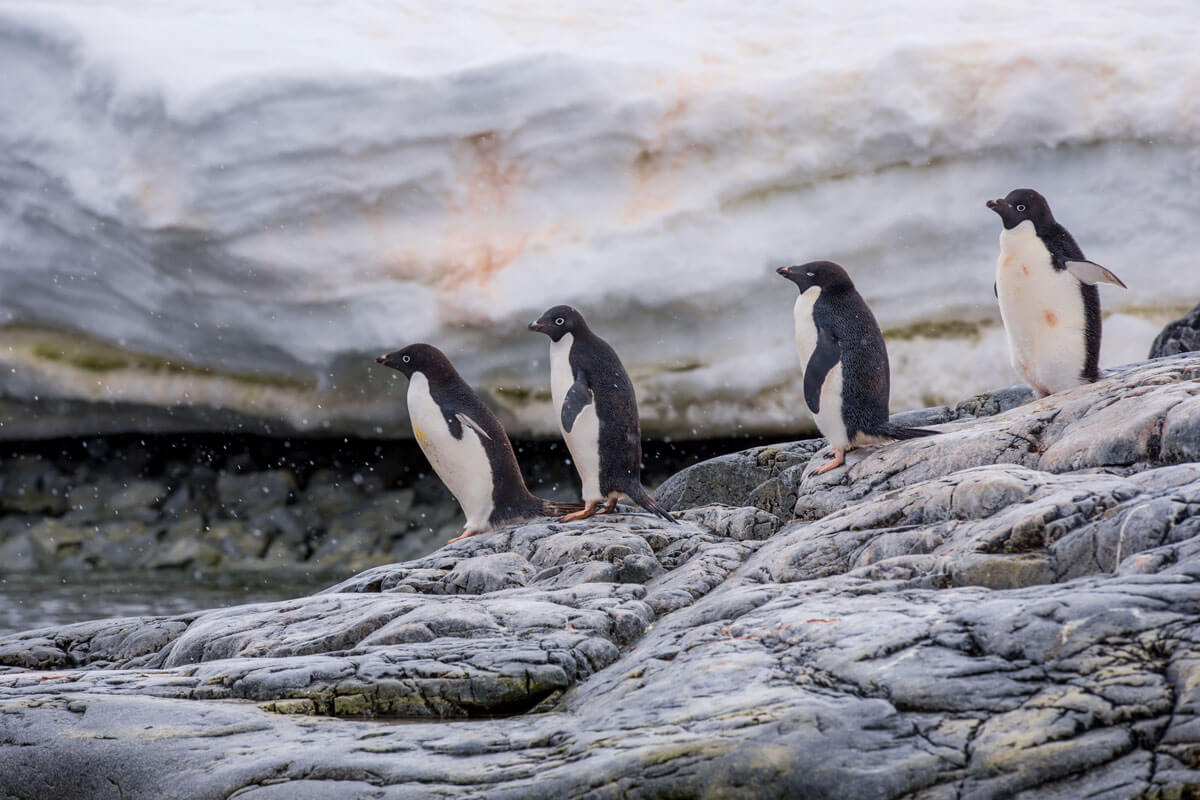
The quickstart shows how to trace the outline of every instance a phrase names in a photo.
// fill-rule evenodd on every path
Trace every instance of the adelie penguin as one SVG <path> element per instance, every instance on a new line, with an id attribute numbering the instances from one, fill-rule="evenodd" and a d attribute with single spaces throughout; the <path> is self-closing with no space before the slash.
<path id="1" fill-rule="evenodd" d="M 875 318 L 844 269 L 834 262 L 816 261 L 801 265 L 779 268 L 777 273 L 798 285 L 800 293 L 794 307 L 795 341 L 802 368 L 805 403 L 834 452 L 833 458 L 812 474 L 820 475 L 842 465 L 848 449 L 896 439 L 908 439 L 937 434 L 932 430 L 896 426 L 889 422 L 890 369 L 885 343 Z"/>
<path id="2" fill-rule="evenodd" d="M 439 349 L 427 344 L 415 344 L 377 358 L 376 362 L 402 372 L 408 379 L 407 405 L 415 439 L 436 473 L 458 501 L 466 516 L 464 532 L 452 542 L 482 533 L 502 524 L 543 516 L 556 516 L 582 508 L 577 504 L 560 504 L 540 499 L 529 492 L 524 482 L 511 444 L 498 419 L 461 377 L 446 356 Z"/>
<path id="3" fill-rule="evenodd" d="M 641 483 L 640 475 L 642 455 L 639 420 L 633 386 L 619 358 L 611 346 L 591 331 L 581 314 L 570 306 L 560 305 L 551 308 L 528 326 L 529 330 L 546 334 L 550 338 L 551 394 L 563 436 L 581 478 L 584 510 L 563 517 L 563 521 L 582 519 L 598 513 L 612 513 L 620 495 L 625 495 L 647 510 L 673 523 L 675 519 L 649 495 Z M 602 501 L 606 504 L 601 512 L 596 509 Z"/>
<path id="4" fill-rule="evenodd" d="M 988 201 L 986 205 L 1000 216 L 1003 226 L 994 288 L 1009 343 L 1013 367 L 1025 378 L 1040 397 L 1098 379 L 1101 323 L 1098 283 L 1109 283 L 1126 288 L 1119 278 L 1107 269 L 1086 259 L 1070 233 L 1055 220 L 1044 197 L 1032 189 L 1016 189 L 1002 199 Z"/>

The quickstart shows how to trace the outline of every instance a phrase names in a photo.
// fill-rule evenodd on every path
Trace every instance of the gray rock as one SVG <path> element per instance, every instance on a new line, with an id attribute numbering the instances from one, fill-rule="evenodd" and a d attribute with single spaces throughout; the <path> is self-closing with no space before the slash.
<path id="1" fill-rule="evenodd" d="M 762 446 L 710 459 L 692 466 L 669 478 L 656 490 L 656 499 L 670 510 L 680 510 L 708 504 L 753 505 L 774 514 L 791 508 L 795 504 L 796 484 L 801 473 L 794 470 L 803 467 L 826 443 L 822 438 L 791 443 Z M 891 419 L 895 424 L 914 427 L 936 426 L 958 420 L 999 414 L 1032 399 L 1032 392 L 1028 387 L 1018 386 L 978 395 L 960 403 L 953 409 L 943 406 L 897 414 Z"/>
<path id="2" fill-rule="evenodd" d="M 157 531 L 140 522 L 129 520 L 119 520 L 100 524 L 83 540 L 80 555 L 92 568 L 124 570 L 131 569 L 147 562 L 157 551 Z"/>
<path id="3" fill-rule="evenodd" d="M 217 565 L 222 559 L 222 553 L 210 543 L 194 538 L 181 538 L 174 541 L 165 548 L 153 554 L 147 561 L 147 566 L 153 569 L 195 567 L 209 567 Z"/>
<path id="4" fill-rule="evenodd" d="M 261 527 L 237 520 L 221 520 L 214 522 L 206 528 L 203 537 L 205 542 L 220 551 L 226 560 L 237 561 L 247 559 L 261 559 L 265 557 L 269 548 L 274 544 L 265 530 Z"/>
<path id="5" fill-rule="evenodd" d="M 1181 318 L 1170 323 L 1159 333 L 1152 344 L 1148 357 L 1152 359 L 1200 350 L 1200 306 L 1199 304 Z"/>
<path id="6" fill-rule="evenodd" d="M 735 506 L 746 505 L 748 497 L 761 485 L 792 467 L 805 464 L 824 443 L 820 438 L 787 444 L 763 446 L 714 458 L 694 465 L 667 479 L 655 492 L 656 499 L 668 509 L 675 511 L 716 503 Z"/>
<path id="7" fill-rule="evenodd" d="M 42 568 L 51 568 L 58 562 L 65 558 L 79 553 L 84 540 L 94 528 L 90 526 L 85 528 L 67 524 L 57 519 L 48 517 L 29 529 L 29 535 L 32 542 L 34 555 Z"/>
<path id="8" fill-rule="evenodd" d="M 0 542 L 0 571 L 17 573 L 35 571 L 38 567 L 38 561 L 32 536 L 27 531 L 6 538 Z"/>
<path id="9" fill-rule="evenodd" d="M 0 477 L 0 510 L 8 512 L 61 514 L 68 508 L 69 479 L 57 472 L 53 465 L 39 456 L 19 456 L 4 464 Z"/>
<path id="10" fill-rule="evenodd" d="M 351 511 L 362 502 L 362 495 L 353 482 L 329 470 L 321 470 L 313 475 L 297 502 L 314 513 L 319 520 L 328 521 L 343 513 Z"/>
<path id="11" fill-rule="evenodd" d="M 351 530 L 338 529 L 324 538 L 310 560 L 311 566 L 317 570 L 328 569 L 349 565 L 354 569 L 363 569 L 390 560 L 385 551 L 381 551 L 378 545 L 380 537 L 378 532 L 369 529 Z M 285 540 L 277 540 L 274 554 L 268 556 L 288 560 L 296 560 L 298 554 L 293 545 Z"/>
<path id="12" fill-rule="evenodd" d="M 931 412 L 943 435 L 855 451 L 845 468 L 814 477 L 807 463 L 823 460 L 818 441 L 775 448 L 789 455 L 759 464 L 753 451 L 723 460 L 736 496 L 761 501 L 691 507 L 676 526 L 646 515 L 622 513 L 569 524 L 541 521 L 476 536 L 404 563 L 377 566 L 314 596 L 168 617 L 103 620 L 0 637 L 0 793 L 23 797 L 570 797 L 960 798 L 1187 797 L 1200 783 L 1200 359 L 1199 355 L 1140 364 L 1087 386 L 1014 407 L 1019 391 Z M 684 506 L 720 484 L 720 470 L 712 462 L 673 483 Z"/>
<path id="13" fill-rule="evenodd" d="M 255 514 L 264 513 L 289 503 L 296 488 L 295 477 L 287 470 L 242 473 L 224 472 L 218 476 L 216 489 L 219 503 L 226 512 L 237 518 L 245 518 Z"/>
<path id="14" fill-rule="evenodd" d="M 137 512 L 149 511 L 158 507 L 168 496 L 167 488 L 160 482 L 148 480 L 136 480 L 129 482 L 104 500 L 104 504 L 108 512 L 116 516 L 128 518 Z M 158 515 L 151 514 L 151 519 L 143 519 L 140 521 L 149 521 Z"/>

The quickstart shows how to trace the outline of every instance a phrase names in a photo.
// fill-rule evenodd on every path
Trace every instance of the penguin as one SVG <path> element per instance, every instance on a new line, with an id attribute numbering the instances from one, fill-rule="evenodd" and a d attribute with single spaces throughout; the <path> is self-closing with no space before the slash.
<path id="1" fill-rule="evenodd" d="M 639 420 L 633 386 L 616 352 L 590 329 L 580 312 L 567 305 L 559 305 L 551 308 L 527 326 L 529 330 L 546 334 L 550 339 L 551 393 L 563 436 L 581 479 L 584 509 L 563 517 L 561 521 L 571 521 L 613 511 L 619 496 L 623 494 L 647 510 L 673 523 L 678 523 L 642 486 L 640 474 L 642 453 Z M 605 501 L 604 509 L 597 513 L 597 505 Z"/>
<path id="2" fill-rule="evenodd" d="M 407 404 L 414 437 L 436 473 L 460 504 L 466 517 L 464 532 L 450 541 L 455 542 L 487 531 L 502 524 L 542 516 L 556 516 L 583 508 L 578 504 L 559 504 L 536 497 L 526 487 L 511 444 L 498 419 L 462 378 L 445 355 L 432 345 L 417 343 L 377 358 L 375 362 L 399 371 L 408 378 Z"/>
<path id="3" fill-rule="evenodd" d="M 815 261 L 806 264 L 779 268 L 776 272 L 796 284 L 801 292 L 794 306 L 794 329 L 796 346 L 802 368 L 805 401 L 818 427 L 833 449 L 833 458 L 812 474 L 820 475 L 844 464 L 846 450 L 889 440 L 908 439 L 938 434 L 933 430 L 896 426 L 889 422 L 890 371 L 885 343 L 875 318 L 843 267 L 831 261 Z"/>
<path id="4" fill-rule="evenodd" d="M 1013 367 L 1028 381 L 1039 398 L 1098 379 L 1101 323 L 1098 283 L 1108 283 L 1125 288 L 1125 284 L 1109 270 L 1086 259 L 1070 233 L 1055 220 L 1044 197 L 1033 189 L 1016 189 L 1001 199 L 987 201 L 986 206 L 1001 216 L 1002 227 L 994 288 L 1008 340 Z"/>

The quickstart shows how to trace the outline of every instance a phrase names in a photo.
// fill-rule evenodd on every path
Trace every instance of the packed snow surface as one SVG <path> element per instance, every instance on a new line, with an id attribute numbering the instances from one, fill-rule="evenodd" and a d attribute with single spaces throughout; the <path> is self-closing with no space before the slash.
<path id="1" fill-rule="evenodd" d="M 828 258 L 846 265 L 885 331 L 893 361 L 892 410 L 957 400 L 974 391 L 1014 381 L 992 291 L 1000 221 L 983 203 L 1024 185 L 1040 190 L 1090 258 L 1116 272 L 1130 288 L 1101 290 L 1107 317 L 1102 364 L 1142 359 L 1161 324 L 1200 299 L 1200 53 L 1194 2 L 779 2 L 407 2 L 44 2 L 0 5 L 0 435 L 11 437 L 94 430 L 224 428 L 406 434 L 403 377 L 373 363 L 374 355 L 422 340 L 441 346 L 516 434 L 551 434 L 547 340 L 524 326 L 550 304 L 573 303 L 619 352 L 636 383 L 647 435 L 696 437 L 807 428 L 792 338 L 793 287 L 772 272 L 779 265 Z"/>

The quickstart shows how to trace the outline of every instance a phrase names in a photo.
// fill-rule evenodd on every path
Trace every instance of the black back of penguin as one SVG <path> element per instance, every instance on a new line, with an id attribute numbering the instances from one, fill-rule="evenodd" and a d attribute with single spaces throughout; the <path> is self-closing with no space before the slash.
<path id="1" fill-rule="evenodd" d="M 498 525 L 509 520 L 543 513 L 543 501 L 531 494 L 525 484 L 510 441 L 497 417 L 459 374 L 447 357 L 437 348 L 427 344 L 415 344 L 378 358 L 376 362 L 398 370 L 410 379 L 415 372 L 424 373 L 429 385 L 429 392 L 439 407 L 452 436 L 460 440 L 464 434 L 463 424 L 457 415 L 461 413 L 478 425 L 486 437 L 481 437 L 492 473 L 494 507 L 491 522 Z"/>
<path id="2" fill-rule="evenodd" d="M 860 433 L 878 434 L 887 425 L 890 393 L 890 372 L 886 346 L 876 319 L 843 268 L 832 262 L 817 262 L 826 273 L 817 275 L 826 282 L 813 308 L 814 321 L 818 327 L 832 330 L 840 346 L 843 384 L 842 416 L 851 442 Z"/>
<path id="3" fill-rule="evenodd" d="M 618 355 L 610 345 L 591 330 L 579 312 L 569 307 L 562 307 L 573 323 L 571 331 L 574 338 L 569 356 L 572 373 L 583 371 L 588 377 L 599 424 L 600 488 L 603 495 L 615 490 L 629 494 L 634 486 L 640 487 L 640 474 L 642 455 L 639 418 L 634 387 Z"/>

